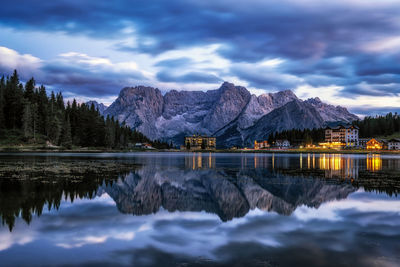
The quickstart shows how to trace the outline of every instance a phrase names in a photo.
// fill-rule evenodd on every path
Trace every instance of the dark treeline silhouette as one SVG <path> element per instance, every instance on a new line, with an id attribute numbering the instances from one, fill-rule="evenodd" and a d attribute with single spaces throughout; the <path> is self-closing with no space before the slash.
<path id="1" fill-rule="evenodd" d="M 366 117 L 362 120 L 355 121 L 352 123 L 360 128 L 359 136 L 362 137 L 386 136 L 396 133 L 400 133 L 400 117 L 397 113 L 393 114 L 394 113 L 389 113 L 384 116 L 373 116 L 375 117 L 369 116 Z"/>
<path id="2" fill-rule="evenodd" d="M 23 85 L 20 81 L 16 69 L 11 77 L 1 77 L 0 82 L 0 129 L 13 130 L 23 136 L 23 140 L 37 142 L 40 140 L 50 141 L 53 145 L 60 145 L 66 148 L 71 148 L 72 146 L 89 147 L 103 147 L 119 149 L 135 143 L 149 143 L 158 148 L 170 148 L 169 144 L 157 140 L 151 141 L 141 133 L 131 129 L 112 117 L 105 118 L 95 109 L 94 105 L 78 104 L 75 99 L 65 105 L 63 96 L 60 92 L 56 94 L 52 91 L 49 97 L 47 94 L 46 89 L 43 85 L 37 87 L 33 77 Z"/>
<path id="3" fill-rule="evenodd" d="M 297 129 L 293 129 L 291 130 L 287 130 L 280 132 L 276 132 L 270 135 L 269 134 L 268 141 L 271 145 L 272 144 L 277 140 L 284 139 L 288 139 L 286 140 L 290 141 L 291 145 L 305 145 L 320 142 L 324 140 L 324 129 L 305 129 L 301 130 Z"/>
<path id="4" fill-rule="evenodd" d="M 361 120 L 354 121 L 352 124 L 359 127 L 359 137 L 364 138 L 380 136 L 389 136 L 396 133 L 400 133 L 400 116 L 396 113 L 389 113 L 384 116 L 368 116 Z M 276 132 L 270 135 L 268 139 L 269 143 L 272 143 L 280 139 L 285 139 L 289 140 L 293 144 L 303 144 L 303 145 L 321 142 L 325 141 L 324 140 L 324 135 L 325 129 L 321 128 L 319 129 L 308 129 L 302 130 L 296 129 L 288 130 L 280 132 Z"/>
<path id="5" fill-rule="evenodd" d="M 45 208 L 49 210 L 54 209 L 58 210 L 63 199 L 73 202 L 76 199 L 86 198 L 91 199 L 95 197 L 100 186 L 105 185 L 109 185 L 116 181 L 119 177 L 123 177 L 128 174 L 125 172 L 114 173 L 103 175 L 87 173 L 83 178 L 61 176 L 53 177 L 48 176 L 37 179 L 22 179 L 4 178 L 0 179 L 0 214 L 2 225 L 7 225 L 11 232 L 15 224 L 15 220 L 20 216 L 28 225 L 32 220 L 33 216 L 40 216 Z"/>

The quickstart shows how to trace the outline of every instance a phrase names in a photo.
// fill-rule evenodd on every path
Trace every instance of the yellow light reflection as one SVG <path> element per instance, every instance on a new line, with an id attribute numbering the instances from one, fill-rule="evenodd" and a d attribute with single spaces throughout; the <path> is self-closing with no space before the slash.
<path id="1" fill-rule="evenodd" d="M 382 169 L 382 160 L 380 155 L 378 154 L 374 154 L 372 155 L 367 155 L 366 164 L 367 170 L 368 170 L 373 172 L 378 171 Z"/>

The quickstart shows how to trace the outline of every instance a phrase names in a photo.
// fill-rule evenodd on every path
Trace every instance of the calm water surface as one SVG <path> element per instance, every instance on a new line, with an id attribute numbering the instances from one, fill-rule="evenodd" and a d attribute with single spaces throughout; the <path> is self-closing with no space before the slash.
<path id="1" fill-rule="evenodd" d="M 290 154 L 236 154 L 180 153 L 60 154 L 0 154 L 0 266 L 52 266 L 57 265 L 120 266 L 400 266 L 400 157 L 388 155 Z"/>

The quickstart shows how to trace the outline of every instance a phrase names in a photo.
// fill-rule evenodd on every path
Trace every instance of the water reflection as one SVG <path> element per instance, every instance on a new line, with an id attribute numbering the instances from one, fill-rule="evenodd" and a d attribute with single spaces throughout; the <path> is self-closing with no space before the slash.
<path id="1" fill-rule="evenodd" d="M 0 158 L 0 216 L 5 227 L 0 228 L 0 261 L 2 266 L 41 265 L 101 265 L 154 266 L 197 265 L 251 266 L 255 265 L 308 266 L 317 262 L 321 265 L 364 265 L 395 266 L 399 261 L 398 255 L 399 219 L 400 202 L 397 196 L 400 189 L 398 176 L 400 157 L 376 155 L 302 154 L 231 154 L 193 153 L 183 154 L 145 153 L 110 155 L 106 162 L 101 153 L 84 159 L 82 155 L 74 155 L 68 158 L 35 156 L 23 158 Z M 74 165 L 93 166 L 78 173 Z M 40 172 L 44 163 L 47 172 Z M 60 166 L 55 172 L 50 166 Z"/>
<path id="2" fill-rule="evenodd" d="M 194 153 L 190 156 L 186 156 L 185 159 L 185 168 L 194 170 L 199 169 L 206 169 L 215 168 L 215 155 L 212 153 Z"/>
<path id="3" fill-rule="evenodd" d="M 379 155 L 358 156 L 335 154 L 301 154 L 297 155 L 254 154 L 220 157 L 212 153 L 193 153 L 178 157 L 141 157 L 131 160 L 130 173 L 116 172 L 108 173 L 106 177 L 88 173 L 83 178 L 42 176 L 25 179 L 15 179 L 15 177 L 3 177 L 0 181 L 0 214 L 3 225 L 6 224 L 12 230 L 16 218 L 20 216 L 29 224 L 33 215 L 40 216 L 44 207 L 58 209 L 63 198 L 72 202 L 76 198 L 86 198 L 90 199 L 105 193 L 112 197 L 121 212 L 137 215 L 152 214 L 163 208 L 169 211 L 204 211 L 218 215 L 223 222 L 243 216 L 251 210 L 256 208 L 267 211 L 274 211 L 280 214 L 290 215 L 298 206 L 305 205 L 312 207 L 318 207 L 326 201 L 345 198 L 351 193 L 362 187 L 369 191 L 385 192 L 390 195 L 397 195 L 399 191 L 399 183 L 397 176 L 400 158 L 383 158 Z M 33 157 L 30 161 L 38 164 Z M 384 175 L 385 183 L 381 182 Z"/>
<path id="4" fill-rule="evenodd" d="M 379 171 L 382 169 L 382 160 L 380 155 L 378 154 L 374 154 L 372 155 L 367 155 L 366 163 L 367 167 L 367 170 L 374 172 Z"/>

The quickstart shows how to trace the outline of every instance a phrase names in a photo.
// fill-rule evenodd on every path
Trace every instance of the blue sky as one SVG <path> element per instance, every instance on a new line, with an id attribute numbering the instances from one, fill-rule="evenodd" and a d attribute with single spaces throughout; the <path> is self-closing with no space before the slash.
<path id="1" fill-rule="evenodd" d="M 123 86 L 148 85 L 160 88 L 164 92 L 170 89 L 187 90 L 205 90 L 218 88 L 224 80 L 247 87 L 252 93 L 258 94 L 291 88 L 301 98 L 318 97 L 331 104 L 347 106 L 355 114 L 374 114 L 400 110 L 400 1 L 340 0 L 335 1 L 295 0 L 266 1 L 258 0 L 234 1 L 221 0 L 217 1 L 170 0 L 134 1 L 119 0 L 115 1 L 75 0 L 41 1 L 23 0 L 1 1 L 2 10 L 0 18 L 0 73 L 8 74 L 15 68 L 19 70 L 23 80 L 32 76 L 52 89 L 62 91 L 68 98 L 75 97 L 82 101 L 93 99 L 110 104 Z"/>

